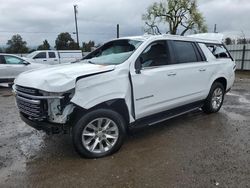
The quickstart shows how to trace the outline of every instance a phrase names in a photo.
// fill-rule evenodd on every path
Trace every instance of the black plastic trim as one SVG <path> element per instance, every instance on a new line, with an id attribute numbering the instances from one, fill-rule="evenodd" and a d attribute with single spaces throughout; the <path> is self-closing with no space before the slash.
<path id="1" fill-rule="evenodd" d="M 130 124 L 130 127 L 131 129 L 136 128 L 140 128 L 152 125 L 157 123 L 163 121 L 173 118 L 191 111 L 199 108 L 203 106 L 204 102 L 204 100 L 199 101 L 195 102 L 189 104 L 178 107 L 171 109 L 158 113 L 145 117 L 141 118 Z"/>
<path id="2" fill-rule="evenodd" d="M 21 113 L 20 112 L 20 116 L 23 121 L 28 125 L 38 130 L 41 130 L 47 133 L 48 134 L 58 134 L 62 132 L 65 132 L 66 130 L 64 125 L 63 124 L 47 123 L 49 122 L 39 121 L 35 121 L 35 120 L 33 121 L 29 119 L 24 115 Z"/>
<path id="3" fill-rule="evenodd" d="M 131 98 L 132 100 L 131 101 L 132 105 L 131 103 L 132 107 L 132 112 L 131 113 L 133 114 L 131 114 L 135 120 L 135 106 L 134 99 L 135 101 L 134 95 L 134 91 L 133 86 L 132 77 L 129 71 L 129 80 L 131 87 Z"/>
<path id="4" fill-rule="evenodd" d="M 111 70 L 100 72 L 89 74 L 77 77 L 76 80 L 76 82 L 80 80 L 81 79 L 86 78 L 92 76 L 94 76 L 100 74 L 109 72 L 113 71 L 113 69 Z"/>
<path id="5" fill-rule="evenodd" d="M 199 55 L 201 59 L 201 61 L 207 61 L 206 57 L 203 52 L 198 43 L 196 41 L 194 44 Z"/>

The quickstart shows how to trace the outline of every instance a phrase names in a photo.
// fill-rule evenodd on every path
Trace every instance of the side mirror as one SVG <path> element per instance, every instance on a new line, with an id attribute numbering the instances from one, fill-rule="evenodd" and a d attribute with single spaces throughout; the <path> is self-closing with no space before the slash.
<path id="1" fill-rule="evenodd" d="M 141 73 L 142 65 L 142 61 L 143 63 L 142 57 L 141 57 L 137 58 L 137 59 L 135 63 L 135 70 L 136 74 L 140 74 Z"/>
<path id="2" fill-rule="evenodd" d="M 29 65 L 30 63 L 26 61 L 23 61 L 24 66 L 25 65 Z"/>

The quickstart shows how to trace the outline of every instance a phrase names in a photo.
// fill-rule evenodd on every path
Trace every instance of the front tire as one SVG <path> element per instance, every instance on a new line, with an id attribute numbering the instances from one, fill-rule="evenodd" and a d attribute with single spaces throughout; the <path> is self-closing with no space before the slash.
<path id="1" fill-rule="evenodd" d="M 210 90 L 210 92 L 206 100 L 205 99 L 204 107 L 203 105 L 202 110 L 206 113 L 215 113 L 219 111 L 222 105 L 224 100 L 225 90 L 224 86 L 219 82 L 215 82 L 212 86 Z"/>
<path id="2" fill-rule="evenodd" d="M 108 109 L 98 109 L 90 112 L 82 116 L 77 122 L 73 128 L 72 133 L 72 137 L 74 146 L 79 155 L 86 158 L 98 158 L 113 154 L 118 150 L 119 150 L 123 143 L 126 135 L 125 122 L 122 116 L 118 113 L 112 110 Z"/>

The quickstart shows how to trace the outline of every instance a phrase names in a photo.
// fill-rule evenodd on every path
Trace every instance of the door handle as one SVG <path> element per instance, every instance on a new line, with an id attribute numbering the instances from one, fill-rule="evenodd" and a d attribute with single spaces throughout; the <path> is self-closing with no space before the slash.
<path id="1" fill-rule="evenodd" d="M 54 59 L 54 61 L 59 61 L 56 59 Z"/>
<path id="2" fill-rule="evenodd" d="M 204 68 L 199 69 L 200 72 L 203 72 L 207 70 Z"/>
<path id="3" fill-rule="evenodd" d="M 176 73 L 172 72 L 167 74 L 169 76 L 176 76 Z"/>
<path id="4" fill-rule="evenodd" d="M 44 60 L 42 61 L 46 61 L 48 60 Z"/>

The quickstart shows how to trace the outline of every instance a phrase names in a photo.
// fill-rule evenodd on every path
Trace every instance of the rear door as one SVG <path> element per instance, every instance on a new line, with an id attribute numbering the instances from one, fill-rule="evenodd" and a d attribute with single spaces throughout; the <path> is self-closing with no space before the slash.
<path id="1" fill-rule="evenodd" d="M 56 53 L 58 52 L 50 51 L 52 52 L 48 52 L 49 62 L 49 64 L 58 64 L 59 63 L 59 59 Z"/>
<path id="2" fill-rule="evenodd" d="M 209 85 L 209 79 L 211 76 L 211 71 L 206 60 L 206 58 L 197 43 L 188 41 L 175 40 L 177 41 L 171 41 L 171 49 L 170 47 L 171 52 L 174 56 L 174 62 L 175 66 L 174 66 L 172 71 L 176 73 L 176 77 L 171 84 L 178 86 L 175 94 L 177 100 L 176 102 L 178 106 L 197 101 L 201 100 L 206 98 L 208 85 Z"/>

